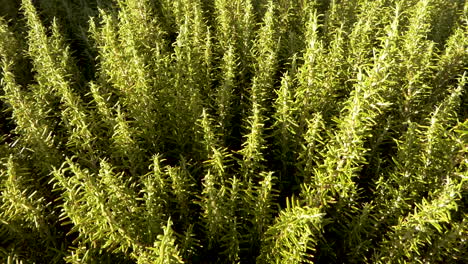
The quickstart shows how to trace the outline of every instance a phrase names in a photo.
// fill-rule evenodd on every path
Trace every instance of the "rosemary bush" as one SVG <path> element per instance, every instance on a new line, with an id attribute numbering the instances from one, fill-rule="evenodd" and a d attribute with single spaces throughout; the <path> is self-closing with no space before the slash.
<path id="1" fill-rule="evenodd" d="M 468 93 L 468 1 L 460 0 L 81 0 L 1 1 L 0 13 L 0 263 L 464 263 L 468 262 Z"/>

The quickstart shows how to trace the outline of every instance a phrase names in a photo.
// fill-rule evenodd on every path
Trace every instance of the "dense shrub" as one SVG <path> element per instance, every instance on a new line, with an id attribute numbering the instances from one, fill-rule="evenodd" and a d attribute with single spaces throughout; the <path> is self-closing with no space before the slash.
<path id="1" fill-rule="evenodd" d="M 468 2 L 461 0 L 196 0 L 42 0 L 0 1 L 0 263 L 468 263 L 468 248 L 468 118 L 467 74 L 468 58 Z"/>

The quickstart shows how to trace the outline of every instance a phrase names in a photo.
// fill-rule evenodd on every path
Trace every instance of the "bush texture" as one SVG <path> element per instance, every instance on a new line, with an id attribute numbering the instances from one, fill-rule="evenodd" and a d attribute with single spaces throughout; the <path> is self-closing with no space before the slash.
<path id="1" fill-rule="evenodd" d="M 468 1 L 462 0 L 44 0 L 0 0 L 0 263 L 428 263 L 468 263 L 468 237 Z"/>

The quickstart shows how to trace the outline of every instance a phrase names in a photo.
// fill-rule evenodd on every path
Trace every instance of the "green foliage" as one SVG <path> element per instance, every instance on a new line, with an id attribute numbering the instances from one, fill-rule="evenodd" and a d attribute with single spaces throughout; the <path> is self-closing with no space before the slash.
<path id="1" fill-rule="evenodd" d="M 0 1 L 0 247 L 0 263 L 460 263 L 467 263 L 468 96 L 467 92 L 468 30 L 468 2 L 461 0 L 318 0 L 195 0 L 108 0 Z"/>
<path id="2" fill-rule="evenodd" d="M 315 246 L 320 238 L 320 231 L 323 227 L 324 218 L 324 214 L 320 212 L 319 208 L 295 205 L 295 201 L 292 200 L 285 209 L 281 211 L 274 224 L 269 227 L 265 234 L 265 238 L 262 242 L 262 253 L 257 260 L 260 263 L 312 263 L 313 261 Z"/>
<path id="3" fill-rule="evenodd" d="M 446 232 L 447 228 L 445 224 L 449 223 L 452 219 L 451 215 L 458 207 L 456 202 L 460 197 L 460 190 L 465 185 L 464 180 L 459 184 L 455 179 L 454 183 L 449 177 L 443 188 L 439 189 L 439 193 L 433 194 L 430 201 L 423 199 L 420 203 L 416 204 L 415 212 L 407 215 L 405 218 L 400 218 L 397 224 L 393 228 L 389 238 L 384 240 L 381 248 L 376 255 L 376 263 L 385 263 L 391 260 L 395 260 L 399 263 L 406 263 L 409 261 L 417 263 L 423 263 L 434 257 L 430 254 L 426 255 L 424 252 L 428 246 L 431 251 L 433 237 Z M 457 237 L 462 234 L 456 234 Z"/>

